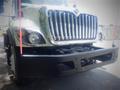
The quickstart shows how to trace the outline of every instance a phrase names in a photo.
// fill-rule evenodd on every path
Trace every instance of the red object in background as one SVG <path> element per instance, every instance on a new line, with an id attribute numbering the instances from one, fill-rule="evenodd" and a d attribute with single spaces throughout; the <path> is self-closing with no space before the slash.
<path id="1" fill-rule="evenodd" d="M 21 4 L 21 0 L 19 0 L 18 5 L 19 3 L 19 32 L 20 30 L 19 34 L 20 38 L 19 36 L 20 44 L 20 53 L 22 56 L 23 52 L 22 41 L 22 34 L 21 21 L 22 13 Z"/>

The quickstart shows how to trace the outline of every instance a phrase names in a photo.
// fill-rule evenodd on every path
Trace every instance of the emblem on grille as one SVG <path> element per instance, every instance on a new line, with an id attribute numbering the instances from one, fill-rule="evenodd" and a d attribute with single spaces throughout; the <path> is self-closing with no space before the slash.
<path id="1" fill-rule="evenodd" d="M 79 14 L 79 10 L 78 10 L 76 5 L 73 5 L 74 9 L 74 13 L 78 16 Z"/>
<path id="2" fill-rule="evenodd" d="M 74 12 L 77 16 L 79 14 L 79 10 L 75 8 Z"/>

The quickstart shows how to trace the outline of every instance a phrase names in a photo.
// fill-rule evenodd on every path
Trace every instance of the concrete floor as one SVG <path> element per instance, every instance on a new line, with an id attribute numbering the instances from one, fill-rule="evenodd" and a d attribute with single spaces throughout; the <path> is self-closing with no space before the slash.
<path id="1" fill-rule="evenodd" d="M 22 87 L 17 87 L 14 83 L 10 82 L 10 81 L 7 74 L 7 67 L 5 58 L 5 54 L 3 50 L 3 49 L 0 49 L 0 90 L 120 90 L 120 60 L 119 62 L 120 57 L 119 56 L 118 61 L 113 64 L 102 67 L 85 72 L 76 74 L 63 77 L 54 78 L 43 80 L 38 80 L 34 81 L 31 85 Z M 102 42 L 104 43 L 100 45 L 99 43 L 95 45 L 105 46 L 107 47 L 111 46 L 111 42 Z M 119 46 L 119 43 L 120 41 L 114 41 L 118 44 L 115 44 Z M 2 42 L 2 41 L 0 41 L 0 47 L 2 48 Z"/>

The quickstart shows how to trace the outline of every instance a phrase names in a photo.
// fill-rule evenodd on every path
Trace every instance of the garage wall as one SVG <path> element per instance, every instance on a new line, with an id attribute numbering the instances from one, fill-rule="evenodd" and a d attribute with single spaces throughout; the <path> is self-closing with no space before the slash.
<path id="1" fill-rule="evenodd" d="M 0 13 L 0 29 L 3 30 L 7 28 L 9 23 L 9 21 L 8 23 L 9 19 L 8 15 L 9 17 L 12 9 L 11 10 L 12 3 L 11 5 L 11 0 L 5 0 L 4 7 L 4 12 L 2 13 Z"/>
<path id="2" fill-rule="evenodd" d="M 117 2 L 120 2 L 120 0 L 68 0 L 70 5 L 76 4 L 77 6 L 78 7 L 79 7 L 80 12 L 93 14 L 94 15 L 98 16 L 100 26 L 101 25 L 120 25 L 120 19 L 117 18 L 120 16 L 120 3 Z M 10 1 L 12 0 L 6 0 L 7 2 L 6 1 L 4 8 L 5 6 L 5 12 L 2 14 L 6 16 L 8 15 L 9 16 L 11 11 L 10 6 L 11 8 L 11 3 Z M 9 18 L 7 17 L 0 16 L 0 26 L 7 26 L 8 24 L 8 22 Z"/>
<path id="3" fill-rule="evenodd" d="M 118 10 L 119 8 L 118 20 L 119 20 L 118 23 L 120 27 L 120 0 L 119 0 L 118 5 L 119 3 Z"/>
<path id="4" fill-rule="evenodd" d="M 71 0 L 72 3 L 73 1 L 73 3 L 78 5 L 79 8 L 80 6 L 80 12 L 84 12 L 94 14 L 92 15 L 97 15 L 99 19 L 99 24 L 106 25 L 113 24 L 117 25 L 118 24 L 117 20 L 118 22 L 117 16 L 118 18 L 118 4 L 119 6 L 118 1 L 120 0 Z"/>
<path id="5" fill-rule="evenodd" d="M 120 14 L 120 13 L 117 12 L 120 11 L 120 8 L 118 2 L 120 2 L 120 0 L 69 0 L 69 4 L 72 3 L 71 5 L 74 3 L 75 4 L 79 7 L 80 11 L 81 12 L 86 13 L 90 13 L 94 15 L 97 15 L 99 19 L 99 24 L 106 25 L 112 24 L 117 25 L 118 23 L 118 14 Z M 11 5 L 10 1 L 12 0 L 6 0 L 7 2 L 5 4 L 5 10 L 4 15 L 9 15 L 11 10 L 10 9 Z M 6 21 L 8 21 L 6 18 L 0 17 L 0 26 L 1 24 L 3 25 L 7 23 Z M 120 24 L 120 21 L 119 22 Z"/>

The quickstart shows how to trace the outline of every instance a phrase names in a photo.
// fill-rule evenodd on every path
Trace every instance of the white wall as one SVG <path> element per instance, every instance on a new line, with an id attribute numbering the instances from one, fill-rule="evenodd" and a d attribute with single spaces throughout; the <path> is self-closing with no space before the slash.
<path id="1" fill-rule="evenodd" d="M 0 16 L 0 26 L 7 26 L 8 24 L 9 19 L 8 15 L 9 17 L 11 12 L 11 8 L 12 4 L 11 6 L 11 0 L 6 0 L 6 2 L 4 4 L 4 13 L 1 13 Z"/>
<path id="2" fill-rule="evenodd" d="M 76 3 L 79 8 L 80 8 L 80 12 L 86 13 L 90 13 L 94 15 L 97 15 L 99 19 L 99 23 L 104 25 L 115 24 L 115 25 L 118 24 L 118 20 L 119 20 L 119 24 L 120 23 L 120 19 L 118 19 L 118 14 L 120 17 L 120 13 L 119 14 L 118 12 L 118 11 L 120 12 L 120 4 L 120 0 L 70 0 L 72 1 L 68 0 L 71 1 L 68 3 Z M 11 10 L 10 9 L 11 5 L 10 1 L 12 0 L 6 0 L 9 2 L 5 3 L 5 13 L 4 13 L 5 15 L 9 15 Z M 4 18 L 2 17 L 1 17 L 0 20 L 0 22 L 2 21 L 3 22 L 7 20 L 1 20 L 2 19 Z M 5 24 L 4 23 L 0 23 L 1 24 Z"/>
<path id="3" fill-rule="evenodd" d="M 119 20 L 118 23 L 120 27 L 120 0 L 119 0 L 118 5 L 119 3 L 118 10 L 119 8 L 118 20 Z"/>
<path id="4" fill-rule="evenodd" d="M 112 24 L 115 25 L 119 24 L 120 26 L 120 19 L 117 17 L 120 16 L 120 3 L 117 2 L 120 2 L 120 0 L 69 0 L 69 4 L 70 3 L 72 2 L 73 3 L 71 4 L 76 3 L 80 10 L 80 12 L 94 14 L 92 15 L 97 15 L 99 20 L 99 24 L 104 25 L 108 25 Z M 10 8 L 11 6 L 10 1 L 12 0 L 6 0 L 8 1 L 5 5 L 5 11 L 4 15 L 9 15 L 11 11 Z M 0 25 L 7 25 L 8 23 L 8 21 L 9 19 L 5 17 L 0 17 Z"/>
<path id="5" fill-rule="evenodd" d="M 106 25 L 112 24 L 117 25 L 118 23 L 118 17 L 117 19 L 118 15 L 118 1 L 120 0 L 72 0 L 72 2 L 77 4 L 80 9 L 80 12 L 84 12 L 94 14 L 92 15 L 97 15 L 99 20 L 99 24 Z"/>

